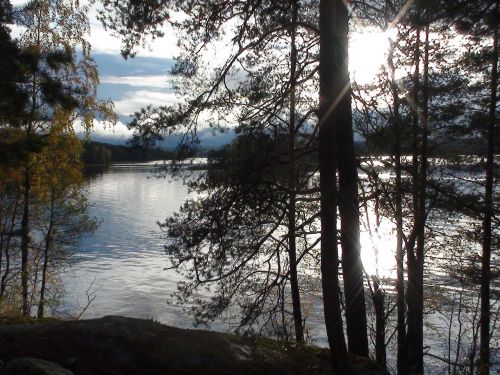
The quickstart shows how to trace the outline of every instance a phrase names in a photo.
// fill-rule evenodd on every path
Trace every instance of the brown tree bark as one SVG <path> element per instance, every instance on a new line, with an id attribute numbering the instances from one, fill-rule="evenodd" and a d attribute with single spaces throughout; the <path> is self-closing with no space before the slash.
<path id="1" fill-rule="evenodd" d="M 290 163 L 288 215 L 288 237 L 290 268 L 290 279 L 295 335 L 296 343 L 304 343 L 304 333 L 301 308 L 300 293 L 298 281 L 296 241 L 296 232 L 295 228 L 296 222 L 296 166 L 295 143 L 296 131 L 295 127 L 296 109 L 296 100 L 295 96 L 296 82 L 296 66 L 297 60 L 296 37 L 296 27 L 298 12 L 298 6 L 297 1 L 292 0 L 292 21 L 291 30 L 290 83 L 290 102 L 289 137 L 289 163 Z"/>
<path id="2" fill-rule="evenodd" d="M 480 345 L 479 374 L 484 375 L 489 374 L 490 364 L 490 293 L 491 271 L 491 252 L 492 230 L 493 203 L 494 163 L 494 143 L 496 120 L 497 92 L 498 78 L 498 27 L 495 26 L 493 32 L 492 65 L 491 72 L 489 117 L 487 135 L 486 175 L 485 196 L 485 202 L 483 222 L 481 282 L 480 294 L 481 304 L 480 327 Z M 498 18 L 498 2 L 495 8 L 495 12 Z"/>
<path id="3" fill-rule="evenodd" d="M 23 188 L 24 188 L 23 197 L 23 213 L 21 221 L 21 242 L 20 246 L 21 252 L 21 274 L 22 296 L 22 316 L 29 316 L 30 312 L 28 290 L 28 282 L 29 274 L 28 263 L 29 241 L 29 227 L 30 205 L 30 197 L 31 189 L 30 172 L 28 167 L 26 167 L 25 172 Z"/>
<path id="4" fill-rule="evenodd" d="M 37 314 L 37 318 L 43 318 L 45 310 L 45 296 L 47 279 L 47 275 L 49 259 L 49 254 L 50 248 L 52 244 L 52 238 L 54 226 L 55 204 L 55 194 L 52 190 L 51 197 L 50 214 L 47 232 L 45 236 L 44 256 L 42 268 L 42 276 L 40 290 L 40 297 L 38 305 Z"/>
<path id="5" fill-rule="evenodd" d="M 339 100 L 334 113 L 338 161 L 339 183 L 339 196 L 338 200 L 341 225 L 342 264 L 345 300 L 345 312 L 349 352 L 368 358 L 368 343 L 364 286 L 363 279 L 363 266 L 361 260 L 358 183 L 357 162 L 355 156 L 353 134 L 350 81 L 348 67 L 348 33 L 349 29 L 347 7 L 340 7 L 335 21 L 335 39 L 333 47 L 336 51 L 336 65 L 334 69 L 335 79 L 335 93 Z"/>
<path id="6" fill-rule="evenodd" d="M 336 172 L 337 168 L 336 141 L 336 123 L 339 119 L 337 112 L 339 97 L 343 90 L 339 81 L 338 73 L 342 71 L 341 67 L 346 63 L 342 61 L 343 54 L 335 47 L 338 43 L 337 30 L 339 22 L 342 22 L 342 17 L 347 23 L 347 9 L 342 0 L 320 0 L 320 97 L 319 132 L 319 155 L 321 206 L 321 266 L 325 321 L 330 350 L 335 370 L 340 374 L 350 374 L 350 367 L 344 335 L 340 301 L 338 273 L 339 260 L 337 242 L 337 187 Z"/>
<path id="7" fill-rule="evenodd" d="M 423 283 L 426 211 L 426 195 L 428 160 L 427 154 L 428 122 L 429 78 L 428 74 L 429 66 L 429 24 L 425 28 L 425 35 L 423 65 L 423 82 L 420 86 L 419 70 L 420 60 L 420 26 L 417 25 L 415 54 L 414 99 L 417 104 L 419 95 L 422 94 L 422 99 L 420 105 L 416 105 L 414 110 L 413 145 L 413 170 L 414 188 L 413 195 L 414 217 L 414 228 L 416 239 L 416 246 L 409 246 L 408 251 L 408 357 L 409 372 L 413 374 L 423 374 L 423 332 L 424 288 Z"/>
<path id="8" fill-rule="evenodd" d="M 390 72 L 391 82 L 391 92 L 393 103 L 393 115 L 391 120 L 394 131 L 395 188 L 395 210 L 396 232 L 396 256 L 397 276 L 396 280 L 397 306 L 397 374 L 407 374 L 406 326 L 405 287 L 404 280 L 404 262 L 403 229 L 402 198 L 403 191 L 402 184 L 401 149 L 401 128 L 399 91 L 396 83 L 394 61 L 394 43 L 391 43 L 388 56 L 388 64 Z"/>

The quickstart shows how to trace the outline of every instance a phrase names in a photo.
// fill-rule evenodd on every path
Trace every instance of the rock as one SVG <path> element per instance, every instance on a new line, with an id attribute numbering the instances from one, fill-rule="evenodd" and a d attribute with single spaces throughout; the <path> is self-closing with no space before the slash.
<path id="1" fill-rule="evenodd" d="M 76 358 L 72 357 L 70 358 L 66 361 L 66 363 L 69 367 L 70 366 L 74 365 L 76 361 Z"/>
<path id="2" fill-rule="evenodd" d="M 71 371 L 62 367 L 56 363 L 36 358 L 24 357 L 26 358 L 17 358 L 10 361 L 2 368 L 0 370 L 0 375 L 73 375 L 75 374 Z"/>
<path id="3" fill-rule="evenodd" d="M 73 321 L 47 321 L 31 323 L 0 325 L 0 359 L 9 360 L 20 357 L 35 357 L 62 364 L 78 375 L 155 375 L 159 374 L 248 375 L 278 374 L 283 375 L 314 375 L 333 374 L 329 351 L 322 348 L 285 346 L 278 342 L 264 337 L 245 337 L 208 331 L 183 329 L 168 326 L 148 320 L 111 316 L 98 319 Z M 373 362 L 366 359 L 356 369 L 355 374 L 386 374 Z"/>

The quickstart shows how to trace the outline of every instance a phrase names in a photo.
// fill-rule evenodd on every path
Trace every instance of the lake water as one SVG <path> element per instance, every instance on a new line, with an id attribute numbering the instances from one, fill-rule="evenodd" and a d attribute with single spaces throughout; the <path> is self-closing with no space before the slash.
<path id="1" fill-rule="evenodd" d="M 188 197 L 188 188 L 180 179 L 156 178 L 154 174 L 154 163 L 114 165 L 89 180 L 88 199 L 92 204 L 90 215 L 102 220 L 98 230 L 82 240 L 73 265 L 64 276 L 67 293 L 64 303 L 65 311 L 73 316 L 79 314 L 88 302 L 87 291 L 95 298 L 83 316 L 89 318 L 112 314 L 154 319 L 163 323 L 183 327 L 192 327 L 192 319 L 175 301 L 171 294 L 175 292 L 180 276 L 173 270 L 164 270 L 169 263 L 163 249 L 164 237 L 157 223 L 177 211 Z M 383 235 L 377 234 L 372 237 L 365 231 L 362 235 L 363 247 L 370 249 L 363 258 L 368 273 L 373 274 L 377 268 L 384 276 L 393 276 L 394 262 L 392 252 L 375 258 L 371 249 L 384 241 Z M 318 345 L 327 345 L 323 324 L 321 300 L 312 304 L 313 316 L 309 322 Z M 216 322 L 210 328 L 224 330 L 224 326 Z"/>
<path id="2" fill-rule="evenodd" d="M 183 307 L 176 304 L 176 298 L 171 296 L 176 290 L 177 283 L 182 278 L 174 270 L 164 270 L 169 264 L 163 248 L 165 242 L 164 235 L 156 223 L 177 211 L 188 197 L 188 188 L 181 180 L 168 178 L 155 178 L 154 173 L 154 163 L 142 164 L 114 165 L 102 173 L 89 180 L 88 191 L 88 199 L 92 204 L 90 215 L 100 219 L 101 223 L 97 231 L 83 239 L 72 265 L 62 277 L 67 291 L 64 300 L 64 313 L 76 317 L 88 303 L 88 294 L 95 298 L 85 312 L 83 318 L 92 318 L 107 315 L 119 315 L 149 319 L 153 319 L 162 323 L 185 328 L 193 328 L 193 320 Z M 309 322 L 317 344 L 323 346 L 328 345 L 323 323 L 321 300 L 312 304 L 313 316 Z M 209 328 L 223 331 L 227 328 L 220 322 L 215 321 Z"/>
<path id="3" fill-rule="evenodd" d="M 153 165 L 143 164 L 115 165 L 103 173 L 91 179 L 88 188 L 88 199 L 93 205 L 89 213 L 103 221 L 96 232 L 82 241 L 74 264 L 64 278 L 68 290 L 65 300 L 65 308 L 69 313 L 78 314 L 87 303 L 86 291 L 89 287 L 96 297 L 84 315 L 87 318 L 112 314 L 154 319 L 164 323 L 182 327 L 191 326 L 191 322 L 187 319 L 180 306 L 169 304 L 172 300 L 170 294 L 175 291 L 179 277 L 175 271 L 165 271 L 167 260 L 163 250 L 162 233 L 156 223 L 176 211 L 187 198 L 188 189 L 181 181 L 153 178 Z"/>
<path id="4" fill-rule="evenodd" d="M 82 240 L 79 251 L 72 266 L 63 277 L 67 292 L 64 301 L 65 312 L 74 316 L 79 314 L 87 303 L 87 290 L 95 298 L 85 313 L 84 318 L 99 317 L 110 314 L 152 319 L 178 327 L 193 328 L 192 319 L 182 306 L 176 305 L 176 299 L 172 295 L 176 290 L 177 283 L 182 278 L 173 270 L 164 271 L 168 263 L 163 247 L 165 242 L 164 235 L 156 223 L 176 212 L 188 196 L 188 190 L 182 181 L 154 177 L 154 164 L 135 164 L 131 165 L 115 165 L 89 180 L 88 197 L 93 205 L 89 213 L 103 221 L 95 233 Z M 383 222 L 379 233 L 362 232 L 363 260 L 366 273 L 395 278 L 392 227 L 391 223 Z M 308 325 L 317 345 L 326 346 L 327 342 L 324 327 L 321 300 L 310 302 L 311 314 Z M 426 326 L 426 331 L 434 338 L 426 337 L 426 345 L 436 340 L 435 334 Z M 210 328 L 217 330 L 225 330 L 223 323 L 215 322 Z M 441 346 L 443 341 L 439 339 L 436 345 Z M 431 278 L 426 282 L 438 282 Z M 438 319 L 430 319 L 437 323 Z"/>

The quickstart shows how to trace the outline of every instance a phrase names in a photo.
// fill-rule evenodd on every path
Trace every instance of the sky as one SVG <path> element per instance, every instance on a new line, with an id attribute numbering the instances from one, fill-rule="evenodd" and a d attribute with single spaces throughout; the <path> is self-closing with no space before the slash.
<path id="1" fill-rule="evenodd" d="M 173 58 L 178 52 L 175 35 L 171 29 L 165 28 L 165 37 L 150 42 L 148 47 L 139 50 L 136 57 L 125 60 L 120 53 L 121 41 L 102 26 L 101 22 L 97 20 L 97 10 L 93 5 L 88 13 L 91 29 L 88 40 L 92 46 L 93 56 L 98 66 L 101 82 L 98 89 L 98 98 L 103 99 L 111 99 L 114 103 L 119 122 L 113 127 L 104 127 L 100 122 L 95 122 L 92 136 L 93 140 L 117 144 L 124 144 L 131 136 L 131 132 L 126 125 L 130 120 L 133 113 L 148 105 L 156 106 L 174 104 L 178 99 L 172 87 L 173 82 L 168 73 L 173 64 Z M 350 66 L 351 76 L 361 83 L 366 82 L 376 74 L 384 60 L 383 47 L 387 40 L 387 36 L 383 34 L 372 31 L 368 33 L 357 33 L 351 36 L 350 57 L 351 62 Z M 233 136 L 232 132 L 221 134 L 206 129 L 199 132 L 202 147 L 216 147 L 229 142 Z M 170 147 L 175 146 L 175 140 L 166 140 L 161 146 Z M 26 0 L 12 0 L 13 5 L 21 5 Z"/>
<path id="2" fill-rule="evenodd" d="M 130 138 L 131 132 L 126 125 L 130 120 L 133 113 L 148 105 L 156 106 L 172 104 L 177 101 L 176 95 L 172 87 L 172 82 L 167 75 L 173 64 L 173 57 L 177 52 L 176 43 L 171 31 L 164 38 L 151 42 L 147 48 L 141 49 L 136 57 L 125 60 L 120 53 L 121 42 L 119 38 L 113 36 L 110 31 L 105 30 L 100 21 L 97 20 L 97 12 L 94 6 L 89 13 L 90 31 L 89 41 L 92 47 L 93 56 L 98 66 L 100 78 L 100 84 L 98 88 L 98 98 L 103 99 L 110 99 L 114 102 L 115 110 L 118 116 L 118 123 L 113 127 L 105 127 L 97 121 L 94 125 L 94 131 L 91 138 L 95 140 L 117 144 L 123 144 Z"/>
<path id="3" fill-rule="evenodd" d="M 172 80 L 168 77 L 168 73 L 173 64 L 173 58 L 178 52 L 175 35 L 171 29 L 166 28 L 164 37 L 151 42 L 147 48 L 140 50 L 135 58 L 124 59 L 120 54 L 121 41 L 108 32 L 97 19 L 97 13 L 94 7 L 89 14 L 91 29 L 90 41 L 99 70 L 101 83 L 98 92 L 98 96 L 103 99 L 113 99 L 116 110 L 120 120 L 114 128 L 105 128 L 97 122 L 92 139 L 113 143 L 125 143 L 131 135 L 125 124 L 131 120 L 130 115 L 141 108 L 151 104 L 152 106 L 174 104 L 178 99 L 172 87 Z M 388 37 L 385 33 L 372 31 L 368 32 L 351 34 L 350 63 L 351 76 L 361 83 L 366 83 L 376 75 L 385 60 L 388 42 Z M 233 136 L 232 132 L 222 134 L 218 133 L 214 134 L 206 128 L 199 133 L 203 147 L 216 147 L 229 142 Z M 172 148 L 175 144 L 175 140 L 167 140 L 161 145 Z"/>
<path id="4" fill-rule="evenodd" d="M 100 77 L 100 83 L 97 96 L 101 99 L 111 99 L 114 103 L 115 111 L 119 117 L 118 123 L 113 127 L 105 127 L 99 122 L 94 122 L 94 130 L 91 136 L 93 140 L 116 144 L 124 144 L 131 136 L 132 132 L 127 128 L 126 124 L 131 121 L 131 114 L 149 105 L 156 106 L 174 104 L 179 100 L 173 88 L 173 80 L 168 74 L 174 63 L 173 57 L 178 54 L 177 41 L 173 31 L 168 27 L 164 27 L 165 37 L 149 42 L 147 47 L 139 50 L 136 57 L 125 60 L 120 53 L 121 41 L 102 26 L 101 22 L 97 20 L 97 12 L 94 6 L 89 13 L 89 19 L 92 30 L 88 40 L 92 46 L 93 56 L 98 66 Z M 214 132 L 209 129 L 201 129 L 198 133 L 202 147 L 215 148 L 230 142 L 234 136 L 233 132 L 220 133 Z M 175 147 L 177 143 L 176 139 L 167 138 L 160 145 L 169 148 Z"/>

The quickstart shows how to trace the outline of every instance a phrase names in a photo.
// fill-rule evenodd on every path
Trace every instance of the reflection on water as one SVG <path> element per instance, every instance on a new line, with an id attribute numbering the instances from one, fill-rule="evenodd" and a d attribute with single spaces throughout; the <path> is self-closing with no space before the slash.
<path id="1" fill-rule="evenodd" d="M 153 318 L 162 322 L 179 326 L 191 326 L 190 321 L 184 317 L 180 307 L 167 303 L 172 301 L 170 294 L 175 291 L 179 276 L 173 271 L 163 271 L 167 263 L 164 253 L 160 229 L 155 223 L 177 210 L 185 200 L 188 192 L 182 181 L 175 181 L 154 178 L 152 164 L 128 165 L 111 166 L 109 170 L 94 174 L 89 181 L 88 194 L 89 201 L 93 203 L 90 214 L 102 220 L 100 227 L 95 233 L 83 240 L 74 265 L 64 277 L 68 292 L 65 301 L 65 307 L 68 312 L 75 314 L 87 303 L 86 291 L 91 285 L 96 297 L 91 306 L 85 314 L 87 318 L 112 314 L 116 314 L 146 318 Z"/>
<path id="2" fill-rule="evenodd" d="M 88 301 L 86 292 L 89 287 L 96 297 L 85 314 L 86 318 L 96 317 L 112 314 L 154 319 L 164 323 L 182 327 L 192 327 L 192 318 L 177 305 L 171 294 L 175 292 L 180 277 L 175 271 L 163 269 L 168 265 L 163 248 L 162 233 L 156 223 L 177 211 L 187 198 L 188 190 L 181 180 L 154 178 L 155 163 L 113 165 L 108 169 L 95 169 L 88 176 L 88 198 L 93 204 L 91 215 L 101 219 L 102 223 L 97 231 L 83 240 L 74 265 L 64 277 L 68 292 L 65 301 L 65 308 L 69 313 L 78 314 Z M 390 228 L 379 235 L 362 234 L 363 248 L 363 260 L 368 274 L 378 273 L 384 276 L 392 276 L 394 269 L 394 257 L 387 236 Z M 321 299 L 304 297 L 312 312 L 307 322 L 318 345 L 327 345 L 324 327 Z M 375 258 L 371 249 L 379 245 L 379 256 Z M 211 328 L 224 329 L 221 325 L 215 324 Z M 375 244 L 373 238 L 379 238 Z"/>
<path id="3" fill-rule="evenodd" d="M 100 218 L 102 222 L 97 232 L 83 240 L 74 265 L 65 275 L 64 281 L 68 290 L 65 302 L 67 312 L 77 315 L 87 303 L 86 291 L 90 286 L 96 297 L 84 317 L 89 318 L 112 314 L 154 319 L 163 323 L 183 327 L 192 327 L 192 319 L 172 297 L 180 277 L 175 271 L 163 270 L 168 264 L 163 249 L 162 233 L 156 223 L 178 210 L 188 196 L 188 189 L 181 181 L 154 178 L 154 163 L 116 165 L 92 175 L 89 180 L 88 196 L 93 205 L 90 215 Z M 362 219 L 365 225 L 361 232 L 362 255 L 365 271 L 370 275 L 377 274 L 383 278 L 395 278 L 394 237 L 394 224 L 383 218 L 377 232 L 369 232 L 368 228 L 376 221 L 371 207 Z M 305 294 L 303 300 L 310 314 L 307 321 L 311 335 L 319 346 L 327 346 L 323 320 L 322 303 L 318 297 Z M 437 260 L 430 265 L 431 274 L 426 276 L 426 284 L 452 286 L 443 272 L 439 272 Z M 426 329 L 426 344 L 436 347 L 442 346 L 442 340 L 430 329 Z M 439 317 L 432 316 L 427 319 L 434 324 L 439 323 Z M 223 330 L 223 325 L 215 324 L 211 328 Z M 493 290 L 498 290 L 499 284 L 493 284 Z M 447 262 L 444 254 L 442 262 Z"/>

